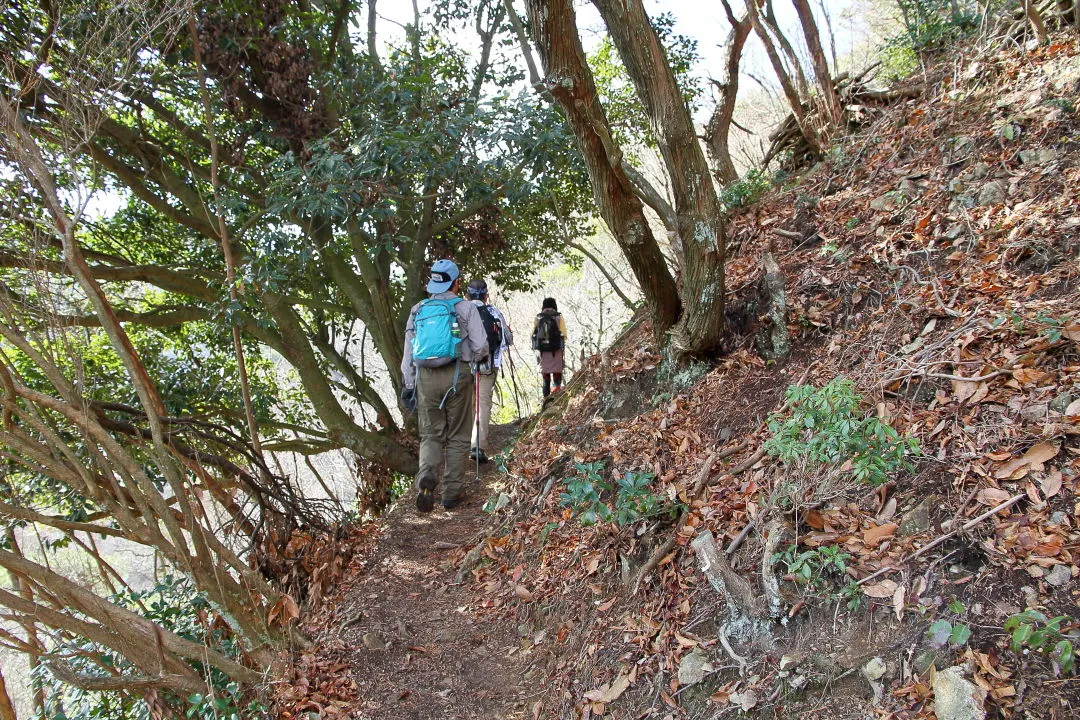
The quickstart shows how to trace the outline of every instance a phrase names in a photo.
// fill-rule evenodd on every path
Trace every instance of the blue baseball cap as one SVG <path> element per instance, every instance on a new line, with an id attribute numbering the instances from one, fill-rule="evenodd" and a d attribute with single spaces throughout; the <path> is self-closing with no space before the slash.
<path id="1" fill-rule="evenodd" d="M 440 259 L 433 264 L 431 270 L 431 277 L 426 288 L 427 292 L 431 294 L 446 292 L 460 275 L 459 269 L 455 263 L 448 259 Z"/>

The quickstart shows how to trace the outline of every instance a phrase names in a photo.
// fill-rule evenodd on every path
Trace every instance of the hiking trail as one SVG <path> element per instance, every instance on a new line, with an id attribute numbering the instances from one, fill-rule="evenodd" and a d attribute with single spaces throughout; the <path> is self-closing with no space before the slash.
<path id="1" fill-rule="evenodd" d="M 482 508 L 497 474 L 494 462 L 482 465 L 479 479 L 475 475 L 475 463 L 470 460 L 466 470 L 465 501 L 449 512 L 439 506 L 425 515 L 415 509 L 413 490 L 405 495 L 378 521 L 380 533 L 373 550 L 355 557 L 344 575 L 355 578 L 343 587 L 334 622 L 314 639 L 318 655 L 325 645 L 340 647 L 339 670 L 348 674 L 358 687 L 359 704 L 348 708 L 348 717 L 394 720 L 438 718 L 487 719 L 524 717 L 525 697 L 517 653 L 521 641 L 509 626 L 479 620 L 474 611 L 478 598 L 472 583 L 455 584 L 455 551 L 472 545 L 486 518 Z M 492 448 L 502 448 L 510 437 L 511 426 L 492 426 Z"/>

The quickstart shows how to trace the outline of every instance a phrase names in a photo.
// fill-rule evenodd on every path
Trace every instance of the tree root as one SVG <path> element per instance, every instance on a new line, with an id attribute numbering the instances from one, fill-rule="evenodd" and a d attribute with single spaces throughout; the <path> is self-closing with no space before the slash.
<path id="1" fill-rule="evenodd" d="M 765 529 L 767 537 L 763 551 L 761 573 L 766 608 L 770 617 L 777 618 L 783 614 L 783 602 L 781 597 L 779 584 L 774 569 L 775 562 L 774 557 L 783 534 L 783 526 L 780 520 L 774 519 L 768 523 Z"/>
<path id="2" fill-rule="evenodd" d="M 762 614 L 760 604 L 754 597 L 753 589 L 748 582 L 732 569 L 726 558 L 718 549 L 712 531 L 706 530 L 697 535 L 691 543 L 705 576 L 716 591 L 721 594 L 733 616 L 758 617 Z"/>

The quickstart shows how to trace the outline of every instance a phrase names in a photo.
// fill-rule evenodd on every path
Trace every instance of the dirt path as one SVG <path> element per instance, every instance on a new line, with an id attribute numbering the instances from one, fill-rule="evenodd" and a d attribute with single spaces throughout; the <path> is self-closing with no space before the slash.
<path id="1" fill-rule="evenodd" d="M 482 466 L 479 480 L 472 465 L 467 473 L 465 502 L 448 513 L 439 506 L 428 515 L 417 512 L 412 494 L 405 496 L 382 521 L 385 529 L 373 554 L 366 561 L 362 579 L 345 598 L 339 617 L 351 618 L 340 637 L 353 650 L 348 660 L 362 700 L 351 717 L 393 720 L 441 718 L 488 719 L 523 717 L 525 700 L 516 654 L 510 654 L 521 645 L 512 629 L 477 620 L 475 588 L 453 584 L 456 570 L 451 559 L 456 549 L 469 543 L 479 531 L 486 517 L 481 508 L 490 493 L 489 485 L 496 474 L 493 462 Z M 500 447 L 510 435 L 510 427 L 492 427 L 492 447 Z"/>

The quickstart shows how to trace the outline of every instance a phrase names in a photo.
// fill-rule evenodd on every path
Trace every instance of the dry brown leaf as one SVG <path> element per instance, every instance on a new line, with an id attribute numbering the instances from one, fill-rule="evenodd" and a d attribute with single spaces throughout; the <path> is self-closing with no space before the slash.
<path id="1" fill-rule="evenodd" d="M 629 674 L 621 675 L 609 684 L 588 692 L 583 696 L 590 701 L 602 703 L 611 703 L 620 697 L 631 684 Z"/>
<path id="2" fill-rule="evenodd" d="M 953 395 L 957 398 L 958 402 L 963 403 L 974 395 L 981 385 L 986 385 L 984 383 L 965 381 L 959 381 L 953 380 Z"/>
<path id="3" fill-rule="evenodd" d="M 1080 398 L 1071 402 L 1066 408 L 1064 414 L 1067 416 L 1080 416 Z"/>
<path id="4" fill-rule="evenodd" d="M 1043 493 L 1047 499 L 1051 498 L 1057 495 L 1061 491 L 1063 477 L 1061 472 L 1056 469 L 1051 469 L 1043 479 L 1040 484 Z"/>
<path id="5" fill-rule="evenodd" d="M 514 591 L 517 597 L 524 602 L 528 603 L 534 601 L 534 595 L 529 589 L 522 585 L 514 585 Z"/>
<path id="6" fill-rule="evenodd" d="M 884 579 L 876 583 L 869 584 L 862 587 L 863 593 L 870 597 L 881 599 L 888 599 L 893 597 L 899 585 L 894 581 L 888 579 Z"/>
<path id="7" fill-rule="evenodd" d="M 1027 451 L 1022 457 L 1031 465 L 1033 470 L 1042 470 L 1045 463 L 1053 458 L 1058 454 L 1060 447 L 1057 443 L 1049 441 L 1045 441 L 1037 444 Z"/>
<path id="8" fill-rule="evenodd" d="M 868 529 L 863 532 L 863 541 L 866 546 L 870 548 L 874 548 L 884 540 L 894 534 L 899 525 L 891 522 Z"/>
<path id="9" fill-rule="evenodd" d="M 892 597 L 893 607 L 898 621 L 902 621 L 905 605 L 905 587 L 901 585 L 895 591 Z"/>
<path id="10" fill-rule="evenodd" d="M 997 488 L 983 488 L 977 495 L 977 500 L 982 504 L 989 506 L 995 506 L 1009 499 L 1012 495 L 1004 490 Z"/>
<path id="11" fill-rule="evenodd" d="M 696 641 L 685 637 L 676 631 L 675 635 L 675 639 L 679 647 L 696 647 L 700 644 Z"/>

